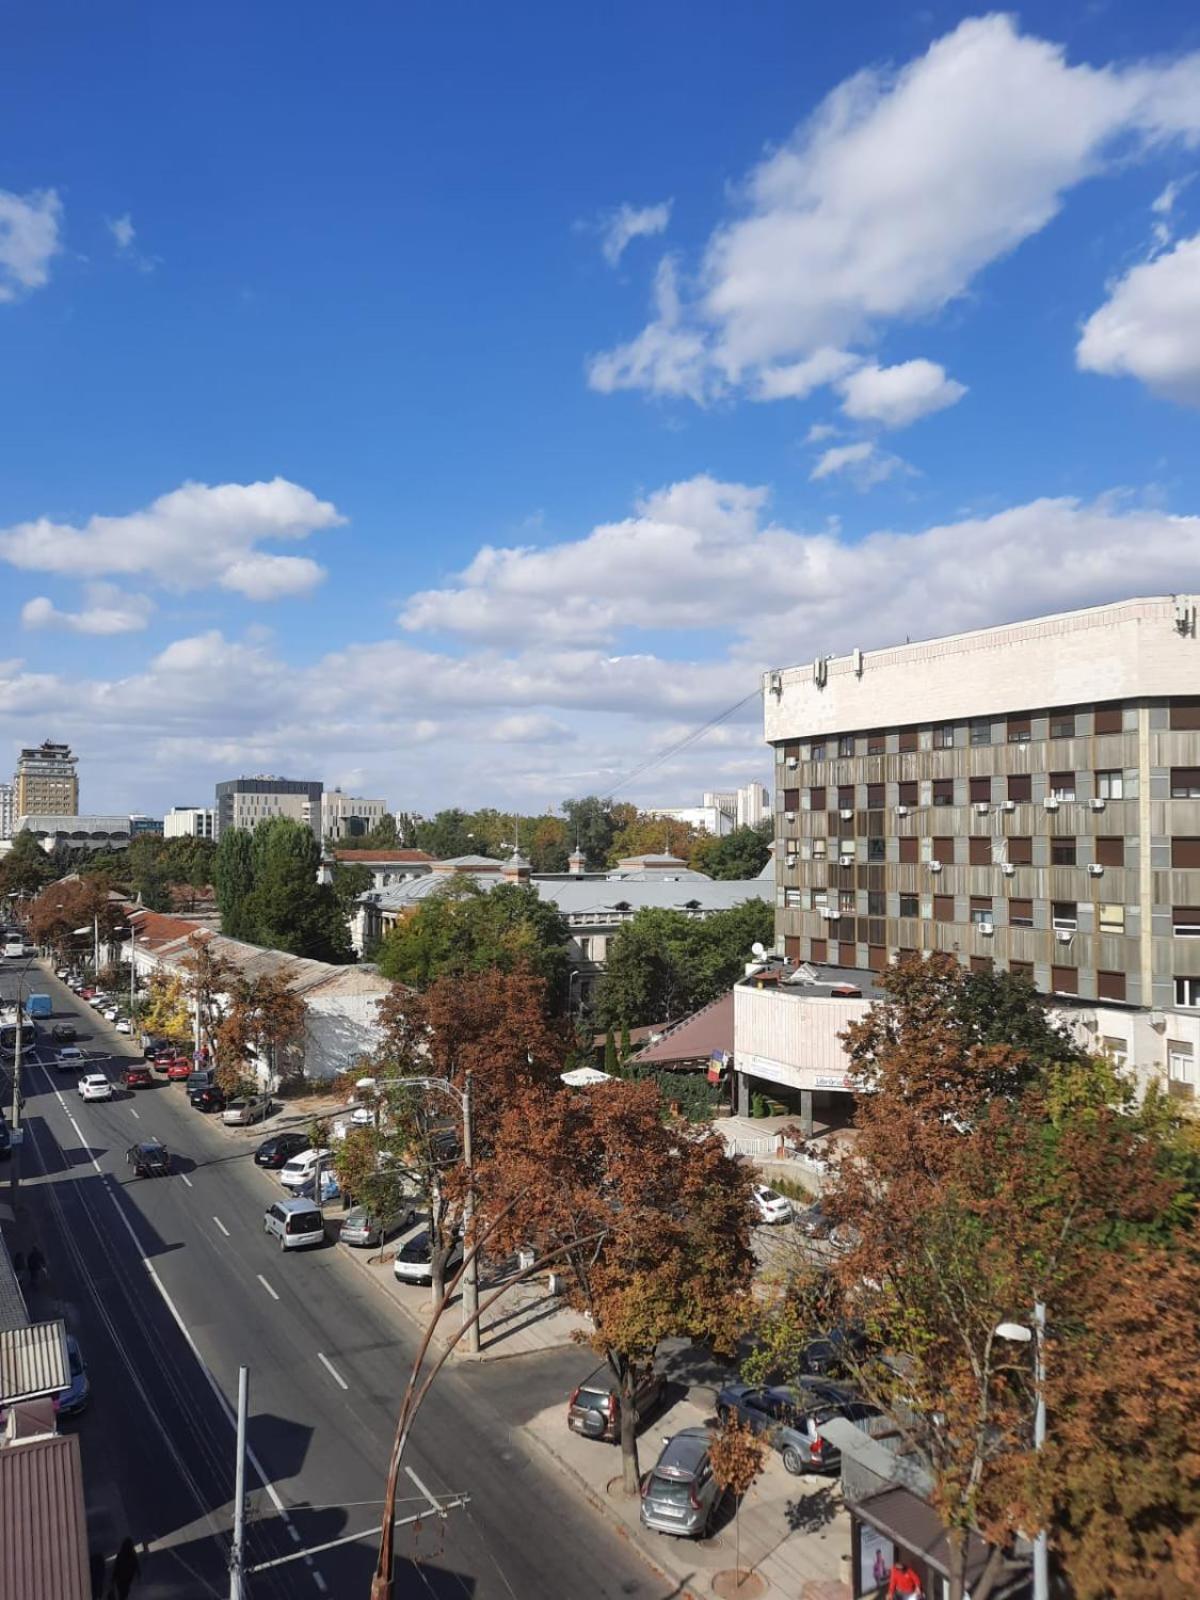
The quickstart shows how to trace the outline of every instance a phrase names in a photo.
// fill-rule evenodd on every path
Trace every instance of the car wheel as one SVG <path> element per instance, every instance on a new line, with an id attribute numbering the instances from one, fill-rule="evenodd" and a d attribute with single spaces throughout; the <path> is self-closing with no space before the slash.
<path id="1" fill-rule="evenodd" d="M 794 1475 L 800 1475 L 804 1469 L 804 1463 L 798 1450 L 789 1445 L 782 1450 L 782 1462 L 786 1471 Z"/>

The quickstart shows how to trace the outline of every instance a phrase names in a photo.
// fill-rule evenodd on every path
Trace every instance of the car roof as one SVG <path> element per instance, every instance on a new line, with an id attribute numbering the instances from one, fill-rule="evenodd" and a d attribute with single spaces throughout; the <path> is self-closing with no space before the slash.
<path id="1" fill-rule="evenodd" d="M 313 1200 L 298 1198 L 280 1198 L 272 1203 L 285 1212 L 292 1213 L 299 1211 L 313 1211 L 317 1209 Z"/>
<path id="2" fill-rule="evenodd" d="M 162 1142 L 154 1138 L 139 1141 L 133 1148 L 139 1151 L 147 1153 L 152 1153 L 165 1152 L 165 1147 Z"/>
<path id="3" fill-rule="evenodd" d="M 710 1437 L 706 1428 L 694 1427 L 683 1430 L 672 1437 L 665 1446 L 654 1470 L 665 1476 L 681 1478 L 694 1476 L 709 1448 Z"/>

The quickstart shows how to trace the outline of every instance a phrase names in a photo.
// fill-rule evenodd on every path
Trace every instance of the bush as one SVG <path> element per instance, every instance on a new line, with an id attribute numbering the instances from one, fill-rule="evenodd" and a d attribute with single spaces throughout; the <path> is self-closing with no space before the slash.
<path id="1" fill-rule="evenodd" d="M 690 1123 L 699 1123 L 711 1120 L 720 1101 L 720 1092 L 717 1086 L 710 1084 L 706 1077 L 691 1073 L 677 1073 L 663 1070 L 654 1074 L 664 1108 L 676 1104 L 681 1115 Z"/>

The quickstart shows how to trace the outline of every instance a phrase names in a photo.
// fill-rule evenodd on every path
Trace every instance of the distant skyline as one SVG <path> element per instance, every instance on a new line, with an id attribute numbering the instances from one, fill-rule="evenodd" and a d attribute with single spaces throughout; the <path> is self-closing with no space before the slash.
<path id="1" fill-rule="evenodd" d="M 374 0 L 340 10 L 305 1 L 120 8 L 50 0 L 9 19 L 7 96 L 0 110 L 0 742 L 5 782 L 21 745 L 62 738 L 79 753 L 83 808 L 113 814 L 209 803 L 218 779 L 258 771 L 301 773 L 407 811 L 483 805 L 533 812 L 592 791 L 660 806 L 772 776 L 754 693 L 762 668 L 1151 592 L 1200 591 L 1200 14 L 1182 3 L 1024 6 L 1018 18 L 939 3 L 910 12 L 873 0 L 830 22 L 783 0 L 743 10 L 709 2 L 415 12 Z M 700 741 L 649 766 L 692 730 L 747 700 Z"/>

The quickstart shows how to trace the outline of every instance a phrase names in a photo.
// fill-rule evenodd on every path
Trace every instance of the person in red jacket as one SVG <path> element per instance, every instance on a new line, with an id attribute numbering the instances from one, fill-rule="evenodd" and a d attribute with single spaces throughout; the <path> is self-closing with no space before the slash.
<path id="1" fill-rule="evenodd" d="M 896 1600 L 898 1596 L 903 1600 L 922 1600 L 922 1589 L 920 1579 L 914 1568 L 901 1556 L 893 1562 L 887 1592 L 887 1600 Z"/>

